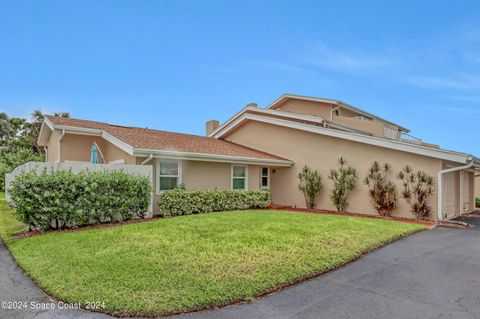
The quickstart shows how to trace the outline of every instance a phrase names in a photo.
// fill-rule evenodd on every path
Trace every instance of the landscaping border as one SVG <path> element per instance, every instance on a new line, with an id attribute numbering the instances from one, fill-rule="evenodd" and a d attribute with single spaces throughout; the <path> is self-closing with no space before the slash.
<path id="1" fill-rule="evenodd" d="M 321 209 L 295 208 L 296 207 L 277 205 L 272 205 L 268 208 L 271 209 L 286 211 L 306 213 L 319 214 L 340 215 L 341 216 L 360 217 L 387 220 L 408 223 L 420 224 L 425 226 L 429 228 L 434 228 L 439 225 L 460 228 L 468 228 L 473 226 L 467 223 L 455 221 L 451 221 L 447 220 L 439 221 L 419 220 L 410 218 L 390 216 L 382 216 L 365 214 L 361 213 L 343 212 Z"/>

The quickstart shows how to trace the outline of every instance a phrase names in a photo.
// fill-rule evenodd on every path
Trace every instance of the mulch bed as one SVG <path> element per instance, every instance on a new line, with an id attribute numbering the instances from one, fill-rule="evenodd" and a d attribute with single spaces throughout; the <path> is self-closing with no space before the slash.
<path id="1" fill-rule="evenodd" d="M 464 218 L 480 218 L 480 211 L 475 211 L 473 212 L 461 215 Z"/>
<path id="2" fill-rule="evenodd" d="M 31 237 L 48 234 L 55 233 L 60 233 L 75 232 L 93 229 L 97 229 L 106 228 L 138 223 L 154 221 L 163 217 L 159 216 L 153 216 L 155 217 L 139 219 L 139 218 L 126 221 L 120 221 L 109 223 L 91 225 L 75 228 L 56 230 L 41 231 L 37 230 L 30 231 L 23 233 L 18 234 L 13 237 L 13 239 L 18 239 Z"/>
<path id="3" fill-rule="evenodd" d="M 472 225 L 465 223 L 454 221 L 450 221 L 446 220 L 439 222 L 435 221 L 423 220 L 419 220 L 411 218 L 398 217 L 390 216 L 381 216 L 358 213 L 346 212 L 339 212 L 330 210 L 318 209 L 295 208 L 287 206 L 277 205 L 272 205 L 271 207 L 272 209 L 288 211 L 297 212 L 311 213 L 316 214 L 326 214 L 346 216 L 357 217 L 363 217 L 368 218 L 388 220 L 409 223 L 420 224 L 425 226 L 429 228 L 433 228 L 439 225 L 460 228 L 465 228 L 472 227 Z M 477 216 L 480 217 L 480 212 Z"/>

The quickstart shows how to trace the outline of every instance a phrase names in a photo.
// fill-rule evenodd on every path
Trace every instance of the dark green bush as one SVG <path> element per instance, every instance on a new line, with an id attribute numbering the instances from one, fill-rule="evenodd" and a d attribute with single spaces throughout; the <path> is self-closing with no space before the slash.
<path id="1" fill-rule="evenodd" d="M 195 190 L 175 189 L 169 191 L 163 192 L 160 197 L 158 205 L 161 213 L 166 217 L 204 213 L 252 208 L 265 208 L 269 206 L 270 202 L 270 193 L 266 191 L 221 190 L 220 189 L 204 190 Z"/>
<path id="2" fill-rule="evenodd" d="M 480 208 L 480 197 L 477 197 L 475 200 L 475 204 L 476 202 L 475 206 L 478 208 Z"/>
<path id="3" fill-rule="evenodd" d="M 91 172 L 85 171 L 77 174 L 70 171 L 55 170 L 49 172 L 45 171 L 41 173 L 27 172 L 16 177 L 12 182 L 12 187 L 10 191 L 12 205 L 14 208 L 17 219 L 34 229 L 46 230 L 51 229 L 73 228 L 90 224 L 106 223 L 116 221 L 128 220 L 137 217 L 143 217 L 149 206 L 151 195 L 151 183 L 147 177 L 135 176 L 122 172 Z"/>

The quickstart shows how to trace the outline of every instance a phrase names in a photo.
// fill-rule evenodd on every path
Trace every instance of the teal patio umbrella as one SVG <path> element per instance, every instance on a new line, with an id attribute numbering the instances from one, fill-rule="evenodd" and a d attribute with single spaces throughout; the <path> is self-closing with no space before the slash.
<path id="1" fill-rule="evenodd" d="M 93 145 L 91 149 L 91 153 L 90 162 L 94 164 L 98 164 L 99 163 L 98 156 L 98 151 L 96 145 Z"/>

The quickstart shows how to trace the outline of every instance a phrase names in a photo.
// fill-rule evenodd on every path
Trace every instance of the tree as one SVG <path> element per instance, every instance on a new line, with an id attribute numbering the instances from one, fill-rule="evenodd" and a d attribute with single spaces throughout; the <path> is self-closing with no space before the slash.
<path id="1" fill-rule="evenodd" d="M 381 164 L 375 160 L 368 171 L 364 183 L 369 187 L 369 195 L 372 203 L 378 214 L 382 216 L 390 216 L 392 212 L 396 207 L 397 202 L 395 185 L 389 178 L 391 171 L 391 166 L 387 163 Z"/>
<path id="2" fill-rule="evenodd" d="M 344 211 L 348 205 L 348 198 L 351 192 L 355 188 L 356 184 L 358 178 L 356 169 L 350 166 L 346 167 L 347 161 L 341 157 L 340 157 L 338 161 L 339 166 L 337 170 L 334 169 L 330 170 L 329 179 L 333 181 L 334 186 L 330 194 L 330 198 L 336 207 L 338 211 Z"/>
<path id="3" fill-rule="evenodd" d="M 314 209 L 316 205 L 315 201 L 317 196 L 321 191 L 323 187 L 322 177 L 317 170 L 313 170 L 306 166 L 302 170 L 298 175 L 300 181 L 299 188 L 304 194 L 307 208 Z"/>
<path id="4" fill-rule="evenodd" d="M 415 172 L 408 164 L 398 175 L 397 177 L 402 180 L 403 186 L 402 196 L 410 206 L 413 214 L 419 219 L 424 219 L 431 213 L 431 208 L 428 204 L 429 197 L 433 194 L 434 186 L 433 177 L 423 171 L 419 171 Z"/>
<path id="5" fill-rule="evenodd" d="M 22 118 L 11 118 L 5 113 L 0 113 L 0 190 L 3 190 L 5 174 L 10 172 L 18 166 L 30 161 L 43 161 L 43 149 L 37 145 L 37 141 L 40 128 L 45 116 L 38 108 L 32 112 L 30 120 Z M 69 113 L 65 112 L 56 112 L 54 116 L 70 117 Z"/>
<path id="6" fill-rule="evenodd" d="M 26 122 L 24 129 L 25 133 L 25 137 L 29 140 L 30 144 L 36 149 L 38 153 L 42 153 L 43 151 L 37 142 L 38 136 L 40 131 L 41 125 L 44 121 L 45 115 L 40 109 L 34 109 L 30 115 L 31 122 Z M 52 116 L 65 117 L 70 117 L 70 114 L 67 112 L 55 112 Z"/>

